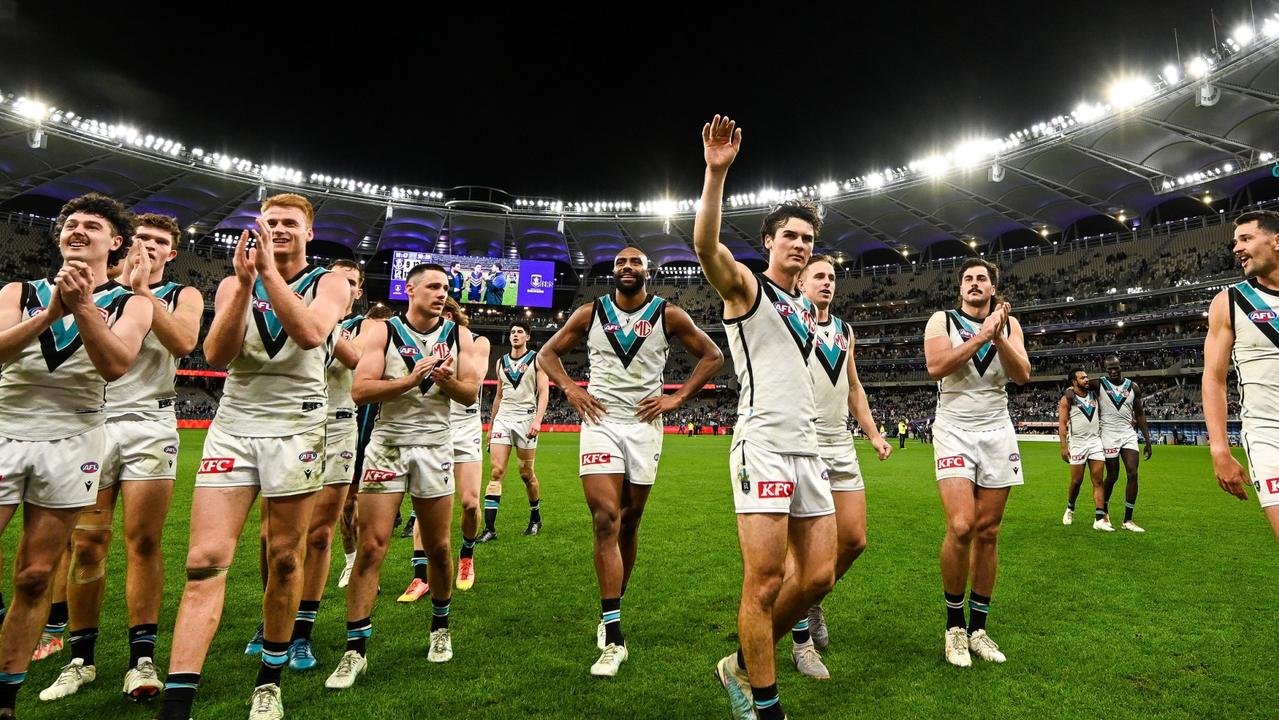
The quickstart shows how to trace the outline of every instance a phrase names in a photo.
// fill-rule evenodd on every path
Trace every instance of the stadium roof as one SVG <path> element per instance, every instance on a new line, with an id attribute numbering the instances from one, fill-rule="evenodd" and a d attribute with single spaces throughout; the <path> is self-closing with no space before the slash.
<path id="1" fill-rule="evenodd" d="M 1160 221 L 1159 209 L 1177 201 L 1229 198 L 1260 179 L 1279 175 L 1279 39 L 1269 39 L 1224 55 L 1216 65 L 1191 69 L 1186 79 L 1175 68 L 1153 86 L 1140 84 L 1130 97 L 1112 96 L 1112 105 L 1081 106 L 1070 114 L 988 143 L 975 159 L 963 157 L 963 150 L 862 177 L 778 193 L 736 194 L 726 203 L 723 241 L 743 260 L 762 259 L 758 230 L 767 202 L 792 195 L 820 198 L 827 211 L 818 249 L 854 260 L 875 252 L 901 256 L 943 257 L 969 251 L 970 246 L 1004 246 L 1014 237 L 1023 244 L 1107 222 L 1113 231 L 1135 218 Z M 692 202 L 623 203 L 609 209 L 551 199 L 518 198 L 486 189 L 393 188 L 257 165 L 242 159 L 217 158 L 175 143 L 146 139 L 130 129 L 81 125 L 72 113 L 42 107 L 35 113 L 11 97 L 0 103 L 0 210 L 51 213 L 62 201 L 91 190 L 116 196 L 140 211 L 170 214 L 202 236 L 236 232 L 252 223 L 261 193 L 300 191 L 316 200 L 315 237 L 363 256 L 390 249 L 432 250 L 467 255 L 557 260 L 582 269 L 609 260 L 619 247 L 637 245 L 659 264 L 692 261 Z"/>

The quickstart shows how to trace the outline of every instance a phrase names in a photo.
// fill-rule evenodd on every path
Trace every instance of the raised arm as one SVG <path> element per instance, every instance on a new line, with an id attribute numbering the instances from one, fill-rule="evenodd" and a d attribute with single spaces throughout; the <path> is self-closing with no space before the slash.
<path id="1" fill-rule="evenodd" d="M 1019 321 L 1010 315 L 1010 306 L 1005 302 L 1003 311 L 1008 329 L 1007 336 L 1003 332 L 997 333 L 993 341 L 997 350 L 1002 365 L 1011 380 L 1018 385 L 1025 385 L 1030 379 L 1030 362 L 1024 343 L 1024 336 Z"/>
<path id="2" fill-rule="evenodd" d="M 947 331 L 945 312 L 934 313 L 926 326 L 924 347 L 928 375 L 934 380 L 940 380 L 956 370 L 965 363 L 985 345 L 1001 333 L 1007 317 L 1001 306 L 988 316 L 977 333 L 959 346 L 952 346 Z"/>
<path id="3" fill-rule="evenodd" d="M 63 309 L 55 286 L 54 297 L 49 306 L 39 313 L 31 317 L 23 317 L 21 302 L 24 284 L 20 282 L 7 283 L 0 292 L 0 364 L 6 364 L 16 360 L 22 351 L 62 315 Z"/>
<path id="4" fill-rule="evenodd" d="M 205 358 L 210 365 L 225 367 L 240 353 L 245 334 L 248 312 L 257 275 L 257 270 L 247 254 L 248 233 L 241 234 L 233 255 L 234 274 L 223 279 L 215 292 L 215 314 L 203 346 Z"/>
<path id="5" fill-rule="evenodd" d="M 400 378 L 384 379 L 385 369 L 385 352 L 378 352 L 379 348 L 384 348 L 387 341 L 387 329 L 384 323 L 376 323 L 364 330 L 368 335 L 365 346 L 369 352 L 363 352 L 353 374 L 352 389 L 352 400 L 361 405 L 383 402 L 399 396 L 419 385 L 436 365 L 435 358 L 423 358 L 416 363 L 412 372 Z"/>
<path id="6" fill-rule="evenodd" d="M 703 190 L 694 226 L 694 249 L 706 277 L 724 301 L 726 312 L 734 316 L 744 313 L 754 303 L 756 288 L 748 268 L 735 260 L 730 250 L 720 243 L 721 213 L 727 172 L 740 150 L 742 132 L 731 119 L 717 115 L 702 130 L 706 167 Z"/>

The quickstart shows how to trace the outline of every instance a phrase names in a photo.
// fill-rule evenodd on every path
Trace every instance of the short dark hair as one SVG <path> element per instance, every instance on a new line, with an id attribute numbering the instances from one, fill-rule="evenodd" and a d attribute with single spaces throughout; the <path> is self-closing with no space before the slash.
<path id="1" fill-rule="evenodd" d="M 525 321 L 521 320 L 517 320 L 511 323 L 510 329 L 513 329 L 517 327 L 522 328 L 525 332 L 531 336 L 531 326 Z"/>
<path id="2" fill-rule="evenodd" d="M 119 201 L 96 192 L 91 192 L 68 201 L 62 208 L 55 223 L 55 234 L 59 236 L 69 216 L 77 212 L 100 216 L 110 224 L 114 236 L 121 236 L 124 240 L 118 248 L 108 253 L 107 264 L 113 266 L 126 256 L 131 245 L 135 227 L 134 218 Z"/>
<path id="3" fill-rule="evenodd" d="M 146 213 L 134 216 L 134 233 L 139 227 L 144 226 L 152 227 L 163 230 L 171 234 L 171 239 L 173 246 L 176 246 L 180 239 L 181 235 L 181 230 L 175 217 L 156 213 Z"/>
<path id="4" fill-rule="evenodd" d="M 1279 234 L 1279 212 L 1267 210 L 1258 210 L 1245 213 L 1236 218 L 1234 222 L 1235 226 L 1240 226 L 1256 220 L 1259 228 L 1271 234 Z"/>
<path id="5" fill-rule="evenodd" d="M 810 201 L 800 200 L 791 200 L 782 203 L 773 208 L 764 218 L 762 222 L 760 238 L 762 242 L 765 237 L 775 236 L 777 230 L 791 218 L 796 218 L 809 223 L 813 228 L 814 236 L 819 235 L 822 225 L 821 210 L 818 205 Z"/>
<path id="6" fill-rule="evenodd" d="M 343 258 L 334 260 L 330 265 L 330 269 L 341 267 L 357 271 L 359 285 L 363 286 L 364 278 L 364 273 L 363 269 L 358 263 L 353 260 Z"/>
<path id="7" fill-rule="evenodd" d="M 449 274 L 442 265 L 432 263 L 419 263 L 411 268 L 405 277 L 406 282 L 414 280 L 413 278 L 423 272 L 430 271 L 437 271 L 446 276 Z"/>
<path id="8" fill-rule="evenodd" d="M 983 258 L 970 258 L 965 261 L 961 267 L 961 278 L 966 271 L 970 268 L 980 266 L 986 269 L 990 277 L 992 285 L 998 287 L 1000 280 L 1000 269 L 996 264 Z"/>
<path id="9" fill-rule="evenodd" d="M 374 304 L 368 311 L 365 316 L 367 319 L 380 320 L 387 319 L 394 316 L 395 312 L 393 308 L 380 302 Z"/>
<path id="10" fill-rule="evenodd" d="M 1077 374 L 1081 372 L 1087 372 L 1084 368 L 1079 366 L 1075 366 L 1070 369 L 1067 376 L 1067 379 L 1072 385 L 1074 382 Z"/>

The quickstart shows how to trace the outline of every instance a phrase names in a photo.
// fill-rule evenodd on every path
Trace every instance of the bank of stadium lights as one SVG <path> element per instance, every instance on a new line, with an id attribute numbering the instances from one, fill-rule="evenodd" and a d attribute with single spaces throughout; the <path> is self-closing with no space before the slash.
<path id="1" fill-rule="evenodd" d="M 1206 182 L 1210 182 L 1221 177 L 1228 175 L 1236 171 L 1236 164 L 1227 161 L 1221 165 L 1174 178 L 1165 178 L 1162 183 L 1162 189 L 1166 191 L 1188 186 L 1192 186 Z M 1270 162 L 1273 157 L 1272 153 L 1263 152 L 1258 154 L 1257 160 L 1252 166 L 1259 166 Z"/>

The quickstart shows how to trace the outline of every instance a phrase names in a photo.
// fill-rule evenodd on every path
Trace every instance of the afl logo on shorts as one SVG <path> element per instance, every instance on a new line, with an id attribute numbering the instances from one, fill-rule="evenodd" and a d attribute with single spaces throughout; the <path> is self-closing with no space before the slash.
<path id="1" fill-rule="evenodd" d="M 254 299 L 253 304 L 252 303 L 254 309 L 259 312 L 268 312 L 272 310 L 272 305 L 268 300 L 258 299 Z"/>
<path id="2" fill-rule="evenodd" d="M 235 462 L 233 458 L 202 458 L 197 474 L 225 473 L 233 469 Z"/>
<path id="3" fill-rule="evenodd" d="M 642 338 L 647 337 L 652 333 L 652 323 L 646 320 L 640 320 L 635 323 L 634 331 L 637 336 Z"/>
<path id="4" fill-rule="evenodd" d="M 596 465 L 607 464 L 611 462 L 611 453 L 603 452 L 596 452 L 594 453 L 586 453 L 582 454 L 580 464 L 584 466 L 589 465 Z"/>
<path id="5" fill-rule="evenodd" d="M 794 483 L 787 481 L 766 481 L 757 484 L 758 492 L 758 497 L 762 499 L 785 498 L 792 497 L 794 490 Z"/>
<path id="6" fill-rule="evenodd" d="M 176 455 L 178 452 L 178 448 L 173 445 L 168 445 L 163 448 L 163 453 L 171 455 Z"/>
<path id="7" fill-rule="evenodd" d="M 352 452 L 343 450 L 340 454 L 340 457 L 345 460 L 353 459 L 354 455 Z"/>
<path id="8" fill-rule="evenodd" d="M 99 463 L 91 461 L 82 464 L 80 468 L 83 473 L 96 473 L 99 469 Z"/>
<path id="9" fill-rule="evenodd" d="M 1279 315 L 1275 311 L 1267 309 L 1265 310 L 1255 310 L 1249 313 L 1249 318 L 1254 322 L 1273 322 Z"/>
<path id="10" fill-rule="evenodd" d="M 774 302 L 775 311 L 781 316 L 786 317 L 793 315 L 795 311 L 792 305 L 783 301 Z"/>
<path id="11" fill-rule="evenodd" d="M 447 461 L 442 463 L 441 467 L 442 471 L 447 472 L 451 470 L 453 465 L 452 462 Z"/>
<path id="12" fill-rule="evenodd" d="M 601 326 L 604 332 L 612 334 L 617 332 L 621 329 L 619 324 L 613 323 L 608 323 Z"/>
<path id="13" fill-rule="evenodd" d="M 1019 453 L 1013 453 L 1009 455 L 1009 462 L 1019 462 L 1021 458 Z"/>
<path id="14" fill-rule="evenodd" d="M 318 457 L 318 453 L 314 451 L 304 451 L 298 455 L 298 459 L 303 462 L 309 463 L 315 461 Z"/>
<path id="15" fill-rule="evenodd" d="M 936 463 L 937 470 L 942 470 L 956 468 L 965 468 L 965 461 L 963 456 L 949 456 L 945 457 L 939 458 Z"/>

